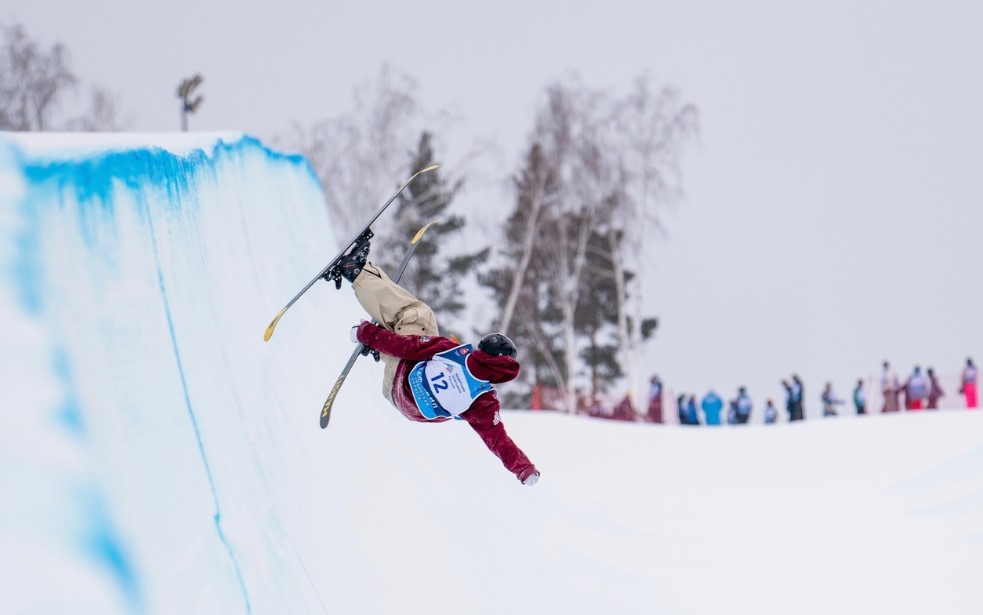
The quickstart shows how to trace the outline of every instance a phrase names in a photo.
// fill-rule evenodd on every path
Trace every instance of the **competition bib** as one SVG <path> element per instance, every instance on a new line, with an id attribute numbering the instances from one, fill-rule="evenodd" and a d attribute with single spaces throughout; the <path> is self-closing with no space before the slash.
<path id="1" fill-rule="evenodd" d="M 494 390 L 490 382 L 476 378 L 468 370 L 466 360 L 473 350 L 471 344 L 464 344 L 435 355 L 432 359 L 418 363 L 409 373 L 409 381 L 414 400 L 422 415 L 427 419 L 459 417 L 479 396 Z"/>

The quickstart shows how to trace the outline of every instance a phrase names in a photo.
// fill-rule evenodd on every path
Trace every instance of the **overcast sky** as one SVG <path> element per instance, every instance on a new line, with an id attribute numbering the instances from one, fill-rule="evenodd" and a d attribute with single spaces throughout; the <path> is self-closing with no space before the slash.
<path id="1" fill-rule="evenodd" d="M 817 412 L 820 383 L 830 378 L 844 397 L 855 377 L 876 373 L 882 358 L 892 358 L 904 374 L 917 362 L 955 373 L 969 353 L 983 359 L 983 291 L 980 284 L 983 219 L 983 11 L 982 2 L 734 2 L 406 2 L 88 1 L 6 0 L 0 19 L 22 22 L 32 36 L 47 44 L 60 40 L 70 49 L 78 76 L 116 92 L 139 130 L 174 130 L 179 123 L 176 82 L 198 70 L 205 75 L 205 104 L 190 124 L 194 130 L 237 129 L 266 137 L 346 110 L 352 90 L 389 62 L 416 78 L 423 107 L 451 110 L 463 118 L 446 138 L 459 144 L 491 136 L 501 145 L 503 177 L 515 171 L 543 85 L 574 69 L 588 85 L 623 91 L 642 70 L 676 86 L 701 110 L 702 137 L 684 161 L 687 198 L 667 220 L 669 233 L 646 270 L 646 299 L 663 323 L 649 361 L 673 387 L 703 392 L 711 385 L 728 395 L 745 382 L 756 399 L 779 395 L 778 380 L 795 370 L 807 377 L 807 403 Z M 459 206 L 475 209 L 502 192 L 475 190 Z"/>

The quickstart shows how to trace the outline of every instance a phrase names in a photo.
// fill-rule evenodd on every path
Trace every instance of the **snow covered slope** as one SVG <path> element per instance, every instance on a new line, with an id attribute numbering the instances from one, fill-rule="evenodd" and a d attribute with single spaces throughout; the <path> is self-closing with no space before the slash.
<path id="1" fill-rule="evenodd" d="M 505 412 L 509 432 L 544 472 L 539 486 L 521 487 L 464 424 L 420 425 L 403 420 L 380 395 L 381 366 L 362 360 L 343 389 L 328 431 L 317 428 L 319 407 L 351 348 L 346 329 L 363 317 L 349 290 L 320 283 L 285 315 L 269 343 L 261 339 L 270 318 L 337 251 L 319 185 L 302 159 L 273 152 L 252 138 L 230 135 L 0 135 L 0 388 L 0 600 L 10 613 L 827 613 L 831 612 L 978 613 L 983 607 L 977 586 L 983 567 L 983 413 L 954 412 L 711 431 L 608 423 L 547 414 Z"/>

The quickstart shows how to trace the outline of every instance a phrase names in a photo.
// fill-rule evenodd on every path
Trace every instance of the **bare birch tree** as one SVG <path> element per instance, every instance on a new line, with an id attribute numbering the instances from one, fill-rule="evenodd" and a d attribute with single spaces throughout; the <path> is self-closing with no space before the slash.
<path id="1" fill-rule="evenodd" d="M 490 289 L 502 308 L 491 328 L 506 333 L 523 349 L 523 368 L 520 378 L 529 388 L 540 381 L 556 386 L 565 379 L 558 363 L 553 336 L 545 332 L 541 313 L 548 282 L 541 263 L 548 256 L 543 247 L 546 243 L 540 235 L 549 223 L 549 218 L 557 205 L 557 181 L 540 145 L 534 142 L 528 152 L 523 168 L 512 179 L 517 204 L 502 228 L 502 239 L 498 243 L 498 263 L 479 274 L 479 283 Z M 513 385 L 506 393 L 509 403 L 519 406 L 528 404 L 531 388 L 523 393 L 516 393 Z"/>
<path id="2" fill-rule="evenodd" d="M 130 122 L 121 118 L 115 97 L 106 89 L 95 84 L 87 89 L 89 96 L 80 103 L 89 106 L 78 115 L 64 120 L 63 107 L 79 107 L 79 98 L 77 90 L 79 81 L 72 69 L 69 52 L 61 43 L 46 49 L 29 37 L 22 25 L 7 26 L 0 23 L 0 129 L 15 131 L 77 130 L 90 131 L 121 130 Z"/>
<path id="3" fill-rule="evenodd" d="M 338 116 L 320 121 L 309 127 L 295 126 L 293 135 L 286 140 L 305 154 L 321 181 L 332 217 L 336 238 L 343 243 L 363 224 L 368 214 L 381 204 L 382 191 L 399 185 L 404 178 L 406 157 L 414 148 L 421 129 L 420 108 L 416 98 L 416 83 L 411 77 L 390 66 L 384 66 L 377 78 L 358 87 L 354 92 L 351 108 Z"/>
<path id="4" fill-rule="evenodd" d="M 524 185 L 516 206 L 523 210 L 524 228 L 511 230 L 507 268 L 498 270 L 494 283 L 502 285 L 502 271 L 510 272 L 499 326 L 507 333 L 514 329 L 527 332 L 538 353 L 552 358 L 546 362 L 550 378 L 563 393 L 567 410 L 574 411 L 573 389 L 585 379 L 580 359 L 590 354 L 596 362 L 600 346 L 595 339 L 605 323 L 584 329 L 578 315 L 595 295 L 585 284 L 597 284 L 602 273 L 611 279 L 617 316 L 614 328 L 629 393 L 637 380 L 636 356 L 642 341 L 651 333 L 657 320 L 643 317 L 639 277 L 629 272 L 643 269 L 644 240 L 659 232 L 659 216 L 663 207 L 675 202 L 683 194 L 679 158 L 684 147 L 697 131 L 696 107 L 683 103 L 674 87 L 655 88 L 647 77 L 640 77 L 627 97 L 616 99 L 599 90 L 590 89 L 575 78 L 548 86 L 545 103 L 538 114 L 532 138 L 555 185 L 555 198 L 548 203 L 539 198 L 535 183 Z M 547 297 L 535 314 L 527 314 L 515 324 L 524 288 L 538 279 Z M 600 239 L 606 242 L 604 269 L 587 270 L 592 259 L 590 244 Z M 530 267 L 539 270 L 536 277 L 529 275 Z M 607 374 L 621 373 L 610 365 Z"/>
<path id="5" fill-rule="evenodd" d="M 581 299 L 584 270 L 587 264 L 587 247 L 598 209 L 600 175 L 606 171 L 600 164 L 598 135 L 603 134 L 603 127 L 599 125 L 597 109 L 604 105 L 604 94 L 584 88 L 579 82 L 555 83 L 548 88 L 546 103 L 537 118 L 535 138 L 542 147 L 551 172 L 558 180 L 558 197 L 548 216 L 542 218 L 536 230 L 529 232 L 543 243 L 545 257 L 538 263 L 550 281 L 552 295 L 559 317 L 556 334 L 562 342 L 561 374 L 558 384 L 564 397 L 567 411 L 575 412 L 574 382 L 578 378 L 577 307 Z"/>
<path id="6" fill-rule="evenodd" d="M 0 129 L 15 131 L 39 131 L 50 130 L 55 116 L 67 93 L 75 87 L 77 79 L 71 69 L 68 51 L 63 45 L 57 44 L 46 50 L 29 37 L 22 25 L 7 26 L 0 23 Z"/>
<path id="7" fill-rule="evenodd" d="M 128 130 L 132 124 L 132 119 L 128 116 L 124 116 L 119 109 L 116 97 L 105 88 L 98 86 L 91 86 L 89 107 L 87 111 L 81 115 L 68 121 L 65 128 L 72 131 L 84 131 L 91 132 L 98 131 L 107 132 Z"/>
<path id="8" fill-rule="evenodd" d="M 698 112 L 695 106 L 683 101 L 678 90 L 670 86 L 656 87 L 649 76 L 642 76 L 637 79 L 631 92 L 612 108 L 613 117 L 615 164 L 619 174 L 616 196 L 607 202 L 608 236 L 611 251 L 617 257 L 613 259 L 613 273 L 618 292 L 618 329 L 629 394 L 638 383 L 637 355 L 644 337 L 641 292 L 628 293 L 625 264 L 642 268 L 653 242 L 647 240 L 661 232 L 661 215 L 665 207 L 674 205 L 683 195 L 683 181 L 680 162 L 684 149 L 698 134 Z"/>

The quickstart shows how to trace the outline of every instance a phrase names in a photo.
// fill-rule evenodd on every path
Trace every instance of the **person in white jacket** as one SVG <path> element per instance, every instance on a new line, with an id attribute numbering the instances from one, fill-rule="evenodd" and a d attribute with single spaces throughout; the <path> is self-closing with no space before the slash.
<path id="1" fill-rule="evenodd" d="M 838 416 L 836 406 L 844 403 L 843 401 L 837 398 L 833 390 L 831 383 L 827 383 L 821 396 L 821 400 L 823 405 L 823 417 Z"/>

